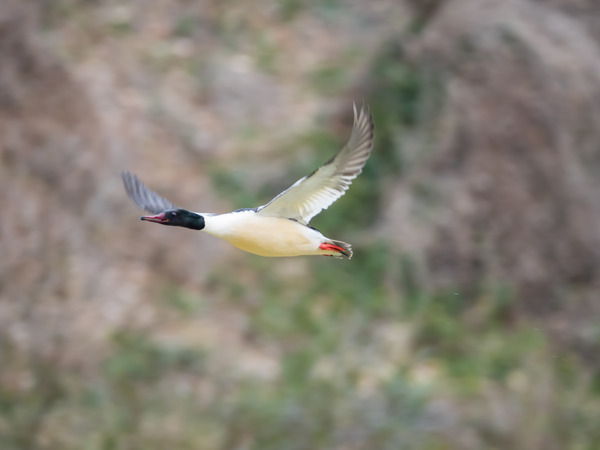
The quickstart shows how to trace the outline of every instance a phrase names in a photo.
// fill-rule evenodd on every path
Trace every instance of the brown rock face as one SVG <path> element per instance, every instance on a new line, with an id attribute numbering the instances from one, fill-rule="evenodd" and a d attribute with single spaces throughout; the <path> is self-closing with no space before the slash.
<path id="1" fill-rule="evenodd" d="M 429 278 L 434 285 L 462 285 L 466 290 L 488 284 L 508 284 L 517 287 L 524 304 L 539 310 L 564 290 L 595 286 L 599 278 L 597 268 L 600 261 L 600 209 L 597 171 L 600 158 L 600 49 L 584 12 L 523 1 L 456 0 L 435 9 L 424 30 L 407 45 L 410 62 L 438 76 L 445 92 L 441 109 L 432 113 L 434 144 L 418 173 L 401 182 L 388 201 L 393 210 L 386 219 L 387 225 L 403 220 L 399 228 L 418 243 L 408 245 L 425 259 Z M 416 186 L 431 189 L 434 211 L 425 225 L 412 214 L 419 201 Z"/>

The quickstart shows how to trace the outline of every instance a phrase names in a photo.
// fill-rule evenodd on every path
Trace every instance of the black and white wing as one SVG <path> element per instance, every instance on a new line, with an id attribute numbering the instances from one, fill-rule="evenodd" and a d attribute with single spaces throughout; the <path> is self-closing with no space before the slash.
<path id="1" fill-rule="evenodd" d="M 267 204 L 257 209 L 259 215 L 292 219 L 307 225 L 311 219 L 323 210 L 327 208 L 345 193 L 354 178 L 358 176 L 372 151 L 374 139 L 374 122 L 368 107 L 363 105 L 358 113 L 354 104 L 354 123 L 350 139 L 346 145 L 329 161 L 309 175 L 299 180 L 289 188 L 277 196 Z"/>
<path id="2" fill-rule="evenodd" d="M 122 175 L 123 182 L 127 193 L 131 200 L 141 209 L 153 214 L 159 214 L 167 210 L 176 209 L 176 206 L 150 189 L 143 183 L 139 180 L 137 176 L 128 172 L 123 172 Z"/>

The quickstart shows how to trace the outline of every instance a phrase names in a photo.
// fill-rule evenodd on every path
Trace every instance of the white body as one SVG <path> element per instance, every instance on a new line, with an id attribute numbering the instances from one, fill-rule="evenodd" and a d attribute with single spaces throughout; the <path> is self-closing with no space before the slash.
<path id="1" fill-rule="evenodd" d="M 239 249 L 262 256 L 275 257 L 281 257 L 305 255 L 327 255 L 336 256 L 338 252 L 320 249 L 319 246 L 323 243 L 332 242 L 318 231 L 292 220 L 258 215 L 255 211 L 250 210 L 218 215 L 210 215 L 199 213 L 205 217 L 205 227 L 203 231 L 227 241 Z"/>

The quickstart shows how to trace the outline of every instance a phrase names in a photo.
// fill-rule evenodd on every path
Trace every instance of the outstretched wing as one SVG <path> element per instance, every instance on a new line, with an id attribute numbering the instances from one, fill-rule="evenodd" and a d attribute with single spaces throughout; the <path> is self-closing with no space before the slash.
<path id="1" fill-rule="evenodd" d="M 354 123 L 350 139 L 346 145 L 332 159 L 309 175 L 299 180 L 264 206 L 258 208 L 259 215 L 292 219 L 304 224 L 308 224 L 311 218 L 327 208 L 345 193 L 354 178 L 358 176 L 372 151 L 374 138 L 374 122 L 368 107 L 363 105 L 358 113 L 354 104 Z"/>
<path id="2" fill-rule="evenodd" d="M 176 209 L 176 206 L 150 189 L 143 183 L 139 180 L 137 176 L 128 172 L 123 172 L 122 175 L 124 186 L 129 197 L 139 208 L 153 214 L 159 214 L 164 211 L 172 209 Z"/>

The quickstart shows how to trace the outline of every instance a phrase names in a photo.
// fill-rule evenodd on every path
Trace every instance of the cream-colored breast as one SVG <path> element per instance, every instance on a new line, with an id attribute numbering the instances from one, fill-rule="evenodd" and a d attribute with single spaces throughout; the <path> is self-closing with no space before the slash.
<path id="1" fill-rule="evenodd" d="M 245 251 L 263 256 L 293 256 L 319 254 L 319 247 L 324 237 L 317 231 L 291 220 L 272 217 L 259 216 L 253 211 L 242 211 L 227 214 L 212 216 L 205 216 L 206 226 L 204 230 L 210 234 L 224 239 L 233 245 Z"/>

